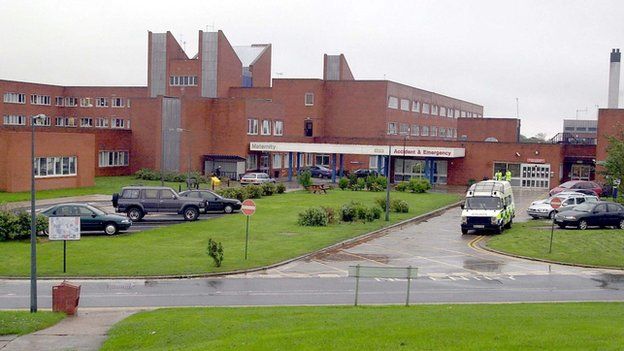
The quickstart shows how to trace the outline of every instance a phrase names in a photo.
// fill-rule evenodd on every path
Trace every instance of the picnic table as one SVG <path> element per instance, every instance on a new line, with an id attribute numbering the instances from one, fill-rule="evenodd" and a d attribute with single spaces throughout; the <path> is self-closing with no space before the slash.
<path id="1" fill-rule="evenodd" d="M 325 184 L 313 184 L 309 186 L 306 189 L 312 193 L 322 193 L 326 194 L 329 189 Z"/>

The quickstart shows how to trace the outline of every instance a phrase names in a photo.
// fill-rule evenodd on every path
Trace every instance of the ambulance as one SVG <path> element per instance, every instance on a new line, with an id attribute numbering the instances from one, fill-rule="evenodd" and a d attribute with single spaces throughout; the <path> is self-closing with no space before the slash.
<path id="1" fill-rule="evenodd" d="M 488 230 L 500 235 L 505 228 L 511 228 L 515 214 L 515 207 L 513 194 L 511 184 L 506 181 L 487 180 L 476 183 L 470 186 L 466 194 L 465 200 L 461 207 L 462 208 L 461 221 L 461 230 L 462 234 L 468 234 L 469 230 Z"/>

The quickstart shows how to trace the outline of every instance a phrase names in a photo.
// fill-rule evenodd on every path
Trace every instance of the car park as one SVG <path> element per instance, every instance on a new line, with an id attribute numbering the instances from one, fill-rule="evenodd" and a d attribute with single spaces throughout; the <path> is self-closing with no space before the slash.
<path id="1" fill-rule="evenodd" d="M 570 209 L 585 202 L 596 202 L 600 200 L 596 197 L 576 192 L 562 192 L 552 197 L 544 200 L 535 201 L 527 208 L 527 214 L 535 219 L 540 218 L 548 218 L 552 219 L 556 213 L 565 209 Z M 550 203 L 555 196 L 561 199 L 561 208 L 555 210 Z"/>
<path id="2" fill-rule="evenodd" d="M 624 229 L 624 206 L 616 203 L 600 201 L 598 202 L 587 202 L 577 206 L 573 209 L 560 212 L 555 215 L 555 223 L 561 228 L 573 226 L 581 230 L 584 230 L 591 226 L 605 227 L 612 226 L 619 229 Z"/>
<path id="3" fill-rule="evenodd" d="M 81 231 L 102 231 L 108 235 L 112 235 L 122 231 L 126 230 L 132 226 L 132 221 L 127 217 L 114 214 L 109 214 L 94 206 L 80 203 L 67 203 L 56 205 L 42 211 L 41 214 L 47 217 L 80 217 L 80 225 Z"/>
<path id="4" fill-rule="evenodd" d="M 331 178 L 332 174 L 332 171 L 328 168 L 318 165 L 314 165 L 316 166 L 304 167 L 299 170 L 299 174 L 303 174 L 304 172 L 309 171 L 311 175 L 311 177 L 318 178 Z"/>
<path id="5" fill-rule="evenodd" d="M 183 218 L 188 221 L 196 220 L 202 210 L 204 210 L 205 203 L 202 199 L 185 197 L 180 197 L 173 189 L 166 187 L 132 186 L 128 187 L 124 187 L 119 194 L 114 194 L 112 201 L 117 213 L 126 213 L 129 218 L 133 221 L 140 221 L 147 213 L 175 213 L 183 215 Z"/>
<path id="6" fill-rule="evenodd" d="M 255 173 L 248 173 L 244 175 L 241 178 L 240 182 L 242 186 L 247 185 L 260 185 L 266 183 L 276 183 L 276 179 L 269 177 L 268 173 L 253 172 Z"/>
<path id="7" fill-rule="evenodd" d="M 582 192 L 589 195 L 601 196 L 602 192 L 602 187 L 597 183 L 592 181 L 572 180 L 563 183 L 557 187 L 550 189 L 549 196 L 553 196 L 561 192 L 566 190 L 573 191 Z"/>
<path id="8" fill-rule="evenodd" d="M 212 211 L 218 211 L 223 212 L 228 214 L 241 209 L 242 203 L 237 199 L 233 199 L 225 198 L 211 191 L 207 190 L 190 190 L 179 193 L 181 197 L 200 199 L 205 201 L 204 213 Z"/>

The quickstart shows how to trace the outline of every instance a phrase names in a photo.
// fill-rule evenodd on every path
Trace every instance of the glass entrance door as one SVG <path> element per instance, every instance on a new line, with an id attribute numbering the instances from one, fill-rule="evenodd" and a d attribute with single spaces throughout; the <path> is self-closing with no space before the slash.
<path id="1" fill-rule="evenodd" d="M 584 180 L 589 181 L 590 179 L 591 165 L 575 164 L 571 166 L 571 180 Z"/>
<path id="2" fill-rule="evenodd" d="M 521 164 L 521 186 L 529 188 L 543 188 L 547 189 L 550 188 L 550 164 Z"/>

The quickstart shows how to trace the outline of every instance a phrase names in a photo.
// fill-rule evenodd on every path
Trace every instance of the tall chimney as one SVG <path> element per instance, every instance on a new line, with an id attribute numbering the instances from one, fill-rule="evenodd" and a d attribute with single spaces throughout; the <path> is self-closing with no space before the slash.
<path id="1" fill-rule="evenodd" d="M 612 49 L 610 56 L 610 65 L 609 80 L 608 103 L 608 108 L 618 108 L 619 85 L 620 75 L 620 68 L 621 56 L 620 49 Z"/>

